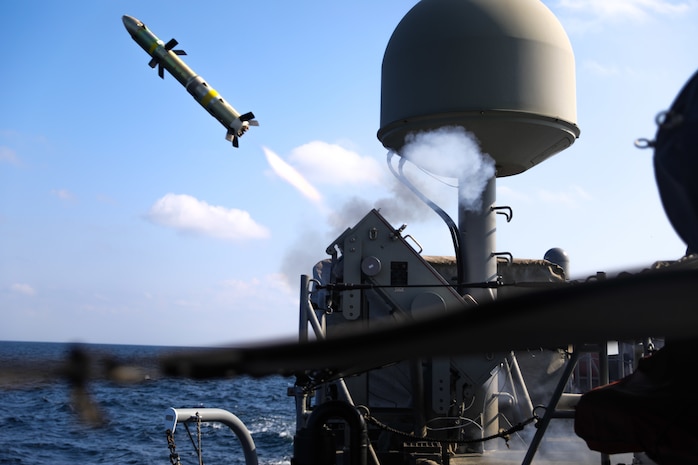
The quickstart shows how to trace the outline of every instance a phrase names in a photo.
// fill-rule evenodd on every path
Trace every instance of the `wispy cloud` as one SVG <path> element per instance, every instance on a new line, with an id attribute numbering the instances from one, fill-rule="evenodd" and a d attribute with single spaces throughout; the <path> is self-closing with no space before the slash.
<path id="1" fill-rule="evenodd" d="M 169 227 L 185 233 L 235 241 L 266 238 L 270 236 L 268 229 L 254 221 L 248 212 L 241 210 L 210 205 L 189 195 L 169 193 L 156 201 L 147 214 L 146 218 L 154 223 Z"/>
<path id="2" fill-rule="evenodd" d="M 235 295 L 244 298 L 255 298 L 261 292 L 272 289 L 276 292 L 280 292 L 290 294 L 295 293 L 295 288 L 292 288 L 287 281 L 287 277 L 280 273 L 275 273 L 264 277 L 264 279 L 255 278 L 255 277 L 245 281 L 237 279 L 233 279 L 225 280 L 220 283 L 220 288 L 228 292 L 234 292 Z"/>
<path id="3" fill-rule="evenodd" d="M 603 21 L 644 21 L 655 15 L 673 16 L 682 14 L 698 6 L 695 1 L 646 0 L 560 0 L 557 6 L 571 11 L 581 13 L 588 17 Z"/>
<path id="4" fill-rule="evenodd" d="M 596 76 L 605 77 L 609 77 L 621 75 L 621 71 L 618 66 L 614 64 L 610 65 L 605 65 L 596 61 L 590 60 L 586 60 L 582 65 L 584 69 L 588 71 L 592 74 Z"/>
<path id="5" fill-rule="evenodd" d="M 537 204 L 558 205 L 567 208 L 576 208 L 580 206 L 584 203 L 593 200 L 593 196 L 583 188 L 577 185 L 571 185 L 567 187 L 554 190 L 541 188 L 537 188 L 533 191 L 526 189 L 516 189 L 506 186 L 497 186 L 497 196 L 502 202 L 524 204 Z"/>
<path id="6" fill-rule="evenodd" d="M 32 296 L 36 294 L 36 290 L 30 285 L 25 283 L 15 283 L 10 286 L 10 290 L 13 292 L 28 296 Z"/>
<path id="7" fill-rule="evenodd" d="M 76 200 L 76 199 L 75 195 L 66 189 L 53 189 L 50 193 L 62 201 L 69 202 Z"/>
<path id="8" fill-rule="evenodd" d="M 339 185 L 357 185 L 364 184 L 377 185 L 383 182 L 386 167 L 381 166 L 375 159 L 367 156 L 362 156 L 355 152 L 338 145 L 320 141 L 313 141 L 293 149 L 289 158 L 290 162 L 309 179 L 316 183 Z"/>
<path id="9" fill-rule="evenodd" d="M 521 190 L 514 189 L 508 186 L 500 185 L 496 186 L 497 199 L 506 202 L 515 202 L 530 203 L 532 199 L 528 193 Z"/>
<path id="10" fill-rule="evenodd" d="M 592 196 L 585 190 L 581 186 L 573 185 L 563 190 L 557 191 L 552 191 L 545 189 L 538 189 L 536 193 L 538 200 L 544 203 L 551 204 L 558 204 L 570 208 L 578 207 L 581 203 L 592 199 Z"/>
<path id="11" fill-rule="evenodd" d="M 20 160 L 15 150 L 5 146 L 0 146 L 0 162 L 16 165 L 20 165 Z"/>

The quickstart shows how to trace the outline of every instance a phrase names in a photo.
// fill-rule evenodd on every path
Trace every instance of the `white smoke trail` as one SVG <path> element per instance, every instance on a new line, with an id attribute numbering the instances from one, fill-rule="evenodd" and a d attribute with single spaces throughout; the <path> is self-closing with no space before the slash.
<path id="1" fill-rule="evenodd" d="M 467 210 L 476 211 L 481 208 L 482 200 L 482 194 L 488 182 L 495 174 L 495 162 L 489 155 L 482 153 L 476 139 L 462 127 L 456 126 L 449 126 L 427 131 L 422 131 L 408 134 L 405 145 L 399 154 L 426 170 L 435 174 L 448 177 L 458 178 L 460 186 L 460 205 Z"/>
<path id="2" fill-rule="evenodd" d="M 318 190 L 312 185 L 294 168 L 269 149 L 263 146 L 263 148 L 266 158 L 270 166 L 276 174 L 294 187 L 304 196 L 313 202 L 318 205 L 322 205 L 322 197 Z"/>

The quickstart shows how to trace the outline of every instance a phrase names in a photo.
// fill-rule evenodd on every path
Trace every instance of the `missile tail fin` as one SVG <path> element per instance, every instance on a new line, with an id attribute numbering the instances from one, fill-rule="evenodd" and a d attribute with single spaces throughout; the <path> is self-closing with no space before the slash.
<path id="1" fill-rule="evenodd" d="M 158 74 L 161 79 L 164 79 L 164 69 L 162 63 L 155 57 L 150 60 L 148 64 L 152 68 L 158 67 Z"/>
<path id="2" fill-rule="evenodd" d="M 248 122 L 249 126 L 259 126 L 259 122 L 254 119 L 255 117 L 253 113 L 249 112 L 244 114 L 239 117 L 240 121 L 247 122 Z"/>
<path id="3" fill-rule="evenodd" d="M 251 126 L 259 126 L 259 122 L 254 119 L 255 117 L 253 113 L 249 112 L 244 114 L 239 117 L 240 121 L 247 122 Z"/>
<path id="4" fill-rule="evenodd" d="M 228 130 L 226 134 L 225 140 L 233 142 L 232 143 L 233 147 L 238 148 L 239 146 L 239 138 L 235 131 L 231 130 Z"/>
<path id="5" fill-rule="evenodd" d="M 179 43 L 173 38 L 172 38 L 164 45 L 165 49 L 169 51 L 170 50 L 175 47 Z"/>
<path id="6" fill-rule="evenodd" d="M 231 128 L 227 130 L 226 136 L 226 140 L 231 141 L 234 147 L 239 147 L 239 137 L 243 135 L 249 128 L 249 126 L 259 126 L 259 123 L 253 119 L 256 116 L 251 112 L 249 112 L 239 116 L 237 119 L 242 123 L 239 129 L 235 129 Z"/>
<path id="7" fill-rule="evenodd" d="M 183 55 L 187 55 L 187 53 L 183 50 L 173 50 L 174 47 L 178 45 L 178 43 L 174 38 L 169 41 L 164 46 L 167 51 L 171 51 L 177 55 L 181 56 Z"/>
<path id="8" fill-rule="evenodd" d="M 164 68 L 158 57 L 154 57 L 149 61 L 149 65 L 152 69 L 158 66 L 158 74 L 161 79 L 164 79 Z M 164 46 L 167 51 L 171 51 L 177 55 L 181 56 L 182 55 L 186 55 L 186 52 L 183 50 L 171 50 L 179 43 L 174 39 L 169 40 Z"/>

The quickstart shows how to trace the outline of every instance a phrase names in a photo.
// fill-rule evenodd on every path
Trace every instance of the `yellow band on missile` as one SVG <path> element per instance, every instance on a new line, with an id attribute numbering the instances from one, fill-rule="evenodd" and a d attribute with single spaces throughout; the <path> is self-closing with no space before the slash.
<path id="1" fill-rule="evenodd" d="M 201 100 L 200 101 L 201 105 L 207 108 L 209 104 L 211 101 L 219 96 L 218 92 L 214 89 L 211 88 L 207 94 L 203 96 Z"/>
<path id="2" fill-rule="evenodd" d="M 156 40 L 152 42 L 148 51 L 148 54 L 152 56 L 153 52 L 156 50 L 159 45 L 165 45 L 161 42 L 163 41 Z"/>

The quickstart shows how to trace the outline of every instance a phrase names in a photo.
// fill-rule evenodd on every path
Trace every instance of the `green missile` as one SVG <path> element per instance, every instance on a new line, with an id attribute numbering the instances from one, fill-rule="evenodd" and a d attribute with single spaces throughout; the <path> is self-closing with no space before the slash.
<path id="1" fill-rule="evenodd" d="M 172 49 L 179 43 L 173 38 L 166 44 L 154 34 L 139 20 L 130 16 L 125 15 L 121 18 L 127 30 L 131 36 L 151 57 L 149 65 L 152 69 L 158 66 L 158 74 L 163 80 L 165 68 L 177 81 L 181 83 L 199 104 L 203 107 L 227 129 L 226 140 L 231 141 L 234 147 L 238 147 L 238 140 L 250 127 L 259 125 L 252 111 L 241 115 L 219 95 L 217 91 L 206 83 L 202 77 L 198 75 L 184 63 L 180 56 L 187 55 L 185 51 Z"/>

